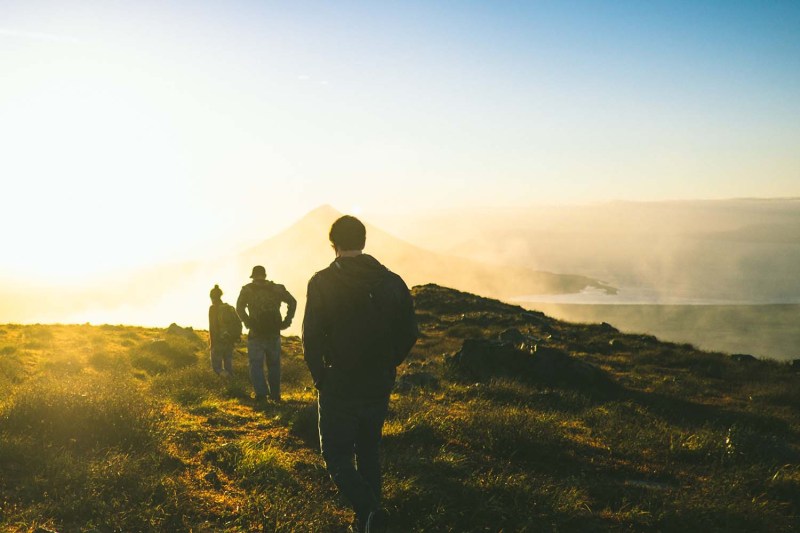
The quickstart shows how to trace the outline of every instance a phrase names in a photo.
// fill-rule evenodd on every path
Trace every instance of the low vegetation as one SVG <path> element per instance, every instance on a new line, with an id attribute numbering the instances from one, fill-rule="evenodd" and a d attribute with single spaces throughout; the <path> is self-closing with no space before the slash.
<path id="1" fill-rule="evenodd" d="M 724 354 L 701 352 L 689 345 L 665 344 L 650 336 L 622 334 L 607 324 L 569 324 L 513 306 L 432 285 L 414 289 L 423 336 L 400 372 L 384 437 L 385 500 L 396 532 L 419 531 L 791 531 L 800 521 L 800 375 L 784 363 L 735 359 Z M 296 336 L 283 339 L 284 402 L 257 408 L 251 399 L 244 346 L 237 346 L 234 378 L 226 380 L 210 372 L 204 332 L 172 327 L 168 330 L 122 326 L 0 325 L 0 530 L 14 532 L 135 531 L 344 531 L 351 517 L 326 474 L 317 449 L 315 397 Z M 454 356 L 467 338 L 493 340 L 511 333 L 522 339 L 519 354 L 566 353 L 573 370 L 593 369 L 579 380 L 566 373 L 516 375 L 502 372 L 476 380 L 465 375 Z"/>

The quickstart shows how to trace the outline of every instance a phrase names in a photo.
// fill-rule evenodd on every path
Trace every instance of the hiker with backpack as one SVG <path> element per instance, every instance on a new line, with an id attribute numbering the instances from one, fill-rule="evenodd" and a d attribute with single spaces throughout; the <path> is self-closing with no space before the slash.
<path id="1" fill-rule="evenodd" d="M 223 292 L 217 284 L 210 290 L 210 296 L 212 303 L 209 310 L 210 359 L 212 368 L 215 373 L 224 377 L 229 377 L 233 376 L 232 357 L 235 344 L 241 339 L 242 325 L 234 307 L 222 301 Z"/>
<path id="2" fill-rule="evenodd" d="M 398 365 L 406 358 L 418 337 L 412 298 L 404 281 L 371 256 L 363 253 L 366 239 L 366 228 L 356 217 L 344 216 L 333 222 L 329 235 L 337 259 L 309 280 L 303 328 L 304 357 L 318 392 L 318 418 L 321 452 L 329 474 L 339 490 L 349 501 L 356 515 L 350 531 L 363 532 L 385 531 L 389 513 L 381 507 L 381 476 L 379 458 L 379 444 Z"/>
<path id="3" fill-rule="evenodd" d="M 284 286 L 267 280 L 265 267 L 258 265 L 253 267 L 251 275 L 252 282 L 242 287 L 236 306 L 239 315 L 249 331 L 247 344 L 250 375 L 254 389 L 256 402 L 265 401 L 268 397 L 275 402 L 281 401 L 280 382 L 280 331 L 287 328 L 291 325 L 296 309 L 297 302 Z M 287 303 L 287 310 L 285 318 L 281 318 L 281 303 Z M 264 371 L 265 360 L 268 374 L 266 381 Z"/>

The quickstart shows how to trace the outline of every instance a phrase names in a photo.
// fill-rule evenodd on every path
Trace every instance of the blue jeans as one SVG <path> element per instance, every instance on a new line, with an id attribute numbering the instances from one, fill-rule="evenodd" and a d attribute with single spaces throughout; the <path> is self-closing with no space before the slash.
<path id="1" fill-rule="evenodd" d="M 219 346 L 212 346 L 210 352 L 211 365 L 214 372 L 220 374 L 223 369 L 232 375 L 233 371 L 232 364 L 233 345 L 221 345 Z"/>
<path id="2" fill-rule="evenodd" d="M 247 344 L 250 376 L 256 397 L 264 397 L 268 395 L 274 400 L 280 400 L 280 379 L 281 375 L 280 366 L 280 336 L 266 339 L 249 339 Z M 264 368 L 265 360 L 268 373 L 268 385 L 265 379 Z"/>
<path id="3" fill-rule="evenodd" d="M 381 498 L 381 472 L 379 458 L 379 448 L 383 426 L 388 410 L 388 396 L 378 399 L 363 400 L 359 399 L 346 399 L 326 394 L 323 387 L 318 400 L 319 428 L 321 452 L 330 476 L 343 496 L 350 502 L 356 514 L 357 519 L 364 522 L 370 512 L 379 509 Z"/>

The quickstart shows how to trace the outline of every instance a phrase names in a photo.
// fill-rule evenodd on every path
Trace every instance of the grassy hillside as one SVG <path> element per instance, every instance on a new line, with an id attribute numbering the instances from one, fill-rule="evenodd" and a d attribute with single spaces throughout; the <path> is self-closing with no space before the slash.
<path id="1" fill-rule="evenodd" d="M 664 344 L 649 336 L 621 334 L 608 325 L 572 325 L 514 306 L 431 285 L 414 289 L 423 337 L 405 365 L 393 400 L 384 440 L 385 498 L 394 520 L 394 531 L 527 531 L 660 530 L 791 531 L 800 521 L 800 377 L 785 364 L 763 361 L 736 361 L 724 355 L 697 351 L 688 345 Z M 0 325 L 0 531 L 343 531 L 350 518 L 328 478 L 316 448 L 315 401 L 297 337 L 284 338 L 284 403 L 255 409 L 250 397 L 242 345 L 235 356 L 236 378 L 225 382 L 208 369 L 205 332 L 114 326 Z M 497 344 L 505 355 L 473 374 L 455 354 L 467 338 L 494 339 L 512 327 L 522 349 Z M 554 372 L 529 364 L 558 353 L 570 355 Z"/>

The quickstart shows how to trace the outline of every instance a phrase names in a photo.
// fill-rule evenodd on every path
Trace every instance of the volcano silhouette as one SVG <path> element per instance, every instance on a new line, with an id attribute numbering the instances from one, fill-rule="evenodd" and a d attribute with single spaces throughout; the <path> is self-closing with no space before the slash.
<path id="1" fill-rule="evenodd" d="M 544 272 L 515 266 L 494 265 L 426 250 L 396 237 L 363 220 L 367 229 L 367 240 L 364 252 L 374 256 L 391 270 L 402 276 L 409 286 L 431 283 L 500 298 L 507 298 L 527 294 L 554 294 L 578 292 L 587 287 L 594 287 L 609 291 L 615 290 L 597 280 L 585 276 Z M 342 214 L 331 206 L 325 205 L 311 211 L 286 230 L 241 253 L 238 258 L 243 271 L 254 264 L 263 264 L 267 269 L 268 277 L 286 285 L 289 290 L 300 297 L 304 296 L 306 283 L 313 273 L 326 267 L 335 257 L 327 236 L 331 225 Z"/>

